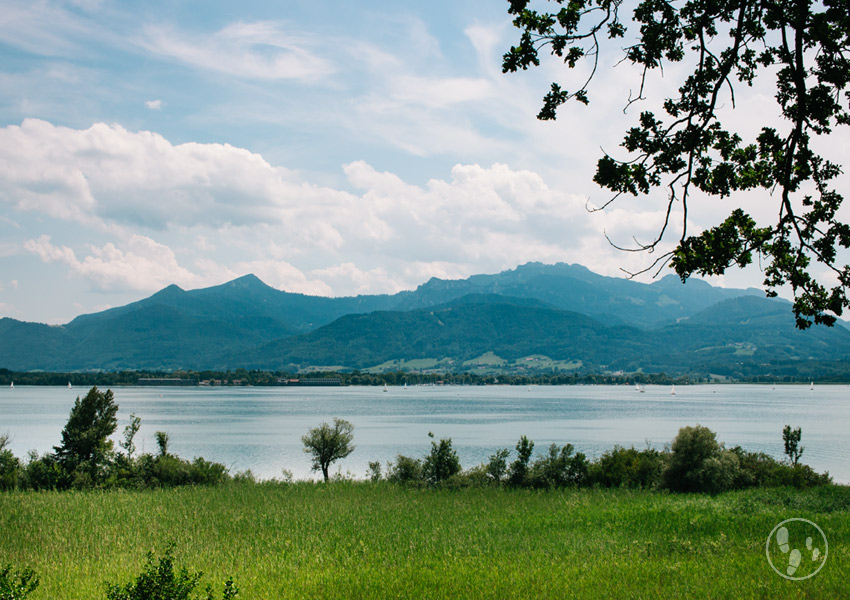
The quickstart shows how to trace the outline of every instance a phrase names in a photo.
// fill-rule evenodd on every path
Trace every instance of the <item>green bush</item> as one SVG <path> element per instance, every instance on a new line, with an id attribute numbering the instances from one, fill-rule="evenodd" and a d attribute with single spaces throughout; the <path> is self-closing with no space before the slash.
<path id="1" fill-rule="evenodd" d="M 518 456 L 516 460 L 510 465 L 508 473 L 508 481 L 512 486 L 521 487 L 527 485 L 529 467 L 529 463 L 534 447 L 534 442 L 529 440 L 524 434 L 517 443 L 516 448 Z"/>
<path id="2" fill-rule="evenodd" d="M 21 463 L 6 446 L 8 442 L 8 436 L 0 436 L 0 490 L 9 490 L 16 489 L 19 485 L 19 481 L 22 475 Z"/>
<path id="3" fill-rule="evenodd" d="M 395 483 L 408 484 L 418 484 L 424 481 L 422 460 L 416 459 L 399 454 L 396 459 L 395 463 L 389 464 L 388 469 L 387 480 Z"/>
<path id="4" fill-rule="evenodd" d="M 26 569 L 12 573 L 12 567 L 7 565 L 6 567 L 0 569 L 0 600 L 22 600 L 25 598 L 39 586 L 39 580 L 35 573 L 30 569 Z"/>
<path id="5" fill-rule="evenodd" d="M 437 485 L 449 479 L 461 471 L 461 466 L 459 458 L 452 446 L 452 442 L 450 438 L 444 438 L 438 443 L 431 441 L 431 452 L 425 457 L 422 468 L 422 473 L 425 479 L 432 485 Z M 434 434 L 429 434 L 432 438 Z"/>
<path id="6" fill-rule="evenodd" d="M 639 451 L 633 447 L 627 448 L 616 446 L 611 450 L 607 451 L 597 460 L 590 465 L 588 475 L 588 484 L 611 488 L 618 487 L 650 489 L 658 486 L 661 481 L 661 476 L 666 464 L 667 455 L 657 450 L 649 448 Z"/>
<path id="7" fill-rule="evenodd" d="M 500 485 L 505 479 L 508 472 L 507 459 L 509 452 L 508 448 L 504 448 L 499 450 L 489 457 L 489 462 L 484 466 L 485 473 L 489 481 Z"/>
<path id="8" fill-rule="evenodd" d="M 574 448 L 571 444 L 567 444 L 559 449 L 556 444 L 551 444 L 547 454 L 537 459 L 531 467 L 528 478 L 531 486 L 541 488 L 557 488 L 569 486 L 578 486 L 584 484 L 588 471 L 588 461 L 583 453 L 573 454 Z"/>
<path id="9" fill-rule="evenodd" d="M 740 478 L 740 467 L 738 456 L 732 451 L 723 449 L 722 445 L 717 442 L 715 433 L 706 427 L 697 425 L 681 428 L 672 443 L 669 461 L 663 473 L 663 485 L 669 490 L 679 492 L 700 492 L 717 493 L 731 489 Z"/>
<path id="10" fill-rule="evenodd" d="M 202 576 L 201 572 L 192 574 L 183 566 L 175 573 L 173 554 L 174 544 L 170 544 L 162 556 L 156 563 L 152 552 L 148 552 L 145 566 L 142 572 L 132 581 L 122 586 L 114 584 L 107 586 L 106 600 L 199 600 L 203 597 L 193 594 Z M 229 600 L 238 596 L 238 590 L 231 577 L 225 582 L 221 600 Z M 213 592 L 211 587 L 207 585 L 205 600 L 213 600 Z"/>

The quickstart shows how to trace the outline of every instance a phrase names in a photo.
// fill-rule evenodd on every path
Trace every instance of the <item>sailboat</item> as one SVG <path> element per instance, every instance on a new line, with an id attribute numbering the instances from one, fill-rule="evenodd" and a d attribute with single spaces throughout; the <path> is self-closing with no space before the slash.
<path id="1" fill-rule="evenodd" d="M 676 385 L 673 385 L 671 391 L 671 396 L 675 396 L 676 395 L 675 386 Z"/>
<path id="2" fill-rule="evenodd" d="M 813 380 L 810 385 L 810 391 L 813 391 L 814 387 Z"/>
<path id="3" fill-rule="evenodd" d="M 383 388 L 383 392 L 388 392 L 387 384 L 385 383 Z"/>
<path id="4" fill-rule="evenodd" d="M 14 389 L 14 382 L 11 382 L 10 385 L 10 389 Z"/>
<path id="5" fill-rule="evenodd" d="M 69 381 L 67 385 L 68 390 L 69 389 L 72 389 L 72 385 L 70 381 Z"/>

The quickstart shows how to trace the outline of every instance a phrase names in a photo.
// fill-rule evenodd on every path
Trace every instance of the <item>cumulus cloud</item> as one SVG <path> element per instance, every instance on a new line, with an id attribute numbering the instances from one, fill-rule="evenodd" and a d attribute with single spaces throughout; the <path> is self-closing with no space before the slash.
<path id="1" fill-rule="evenodd" d="M 21 215 L 32 214 L 58 222 L 71 222 L 82 232 L 97 232 L 97 242 L 75 243 L 68 234 L 57 244 L 46 233 L 28 240 L 23 248 L 47 262 L 66 265 L 72 273 L 90 280 L 97 289 L 127 289 L 153 291 L 171 283 L 189 287 L 216 284 L 252 271 L 274 287 L 310 294 L 332 295 L 389 292 L 412 288 L 430 277 L 458 277 L 510 268 L 528 261 L 588 263 L 591 256 L 610 273 L 625 261 L 604 242 L 603 228 L 653 228 L 659 215 L 645 211 L 614 211 L 606 221 L 586 212 L 583 198 L 549 186 L 539 174 L 503 165 L 456 164 L 445 176 L 415 186 L 392 172 L 379 171 L 363 160 L 343 165 L 348 190 L 312 184 L 297 173 L 270 164 L 261 155 L 228 145 L 191 143 L 175 145 L 152 131 L 131 132 L 117 125 L 96 124 L 85 130 L 58 127 L 44 121 L 28 120 L 21 125 L 0 128 L 0 202 Z"/>
<path id="2" fill-rule="evenodd" d="M 28 240 L 24 245 L 25 249 L 37 255 L 45 262 L 63 262 L 76 274 L 85 277 L 98 287 L 105 290 L 149 290 L 164 287 L 172 283 L 192 287 L 203 280 L 178 264 L 174 253 L 171 249 L 144 236 L 133 235 L 126 244 L 126 248 L 121 248 L 110 242 L 102 247 L 88 246 L 89 255 L 80 260 L 70 247 L 53 245 L 49 236 L 43 235 L 36 239 Z"/>
<path id="3" fill-rule="evenodd" d="M 159 99 L 149 100 L 144 103 L 147 109 L 154 110 L 160 110 L 163 106 L 163 101 Z"/>

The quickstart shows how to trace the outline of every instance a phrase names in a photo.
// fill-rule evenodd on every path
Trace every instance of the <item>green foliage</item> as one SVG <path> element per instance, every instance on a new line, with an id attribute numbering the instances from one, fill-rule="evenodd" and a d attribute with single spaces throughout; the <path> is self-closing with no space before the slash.
<path id="1" fill-rule="evenodd" d="M 527 485 L 529 472 L 529 463 L 534 447 L 534 442 L 529 440 L 525 435 L 522 435 L 516 446 L 517 456 L 516 460 L 510 465 L 508 473 L 508 482 L 513 486 L 519 487 Z"/>
<path id="2" fill-rule="evenodd" d="M 162 457 L 168 455 L 168 448 L 170 440 L 170 436 L 165 432 L 161 431 L 157 431 L 155 434 L 155 438 L 159 452 L 159 455 Z"/>
<path id="3" fill-rule="evenodd" d="M 109 437 L 115 431 L 117 424 L 116 414 L 119 408 L 114 401 L 112 390 L 101 392 L 93 386 L 82 400 L 78 396 L 72 409 L 67 423 L 61 434 L 62 441 L 60 446 L 54 448 L 58 462 L 75 487 L 85 487 L 100 483 L 104 477 L 104 469 L 110 457 L 113 445 Z"/>
<path id="4" fill-rule="evenodd" d="M 850 247 L 850 227 L 838 218 L 843 198 L 833 187 L 842 167 L 818 154 L 817 136 L 828 135 L 838 126 L 850 124 L 850 92 L 850 12 L 843 2 L 812 3 L 805 0 L 689 0 L 675 4 L 650 0 L 639 1 L 631 17 L 639 31 L 634 41 L 624 48 L 624 59 L 641 70 L 638 91 L 629 90 L 628 106 L 644 99 L 648 75 L 663 70 L 665 63 L 687 63 L 676 97 L 664 99 L 662 113 L 644 109 L 621 143 L 629 156 L 621 161 L 607 154 L 598 161 L 594 181 L 614 195 L 605 207 L 621 195 L 649 195 L 660 191 L 666 198 L 666 217 L 656 238 L 631 249 L 651 252 L 664 242 L 675 205 L 684 209 L 677 247 L 656 259 L 646 270 L 670 263 L 683 280 L 693 274 L 720 274 L 732 266 L 746 266 L 757 253 L 765 272 L 764 287 L 772 297 L 781 286 L 790 285 L 795 297 L 793 309 L 799 329 L 815 323 L 832 324 L 850 304 L 845 291 L 850 282 L 850 266 L 841 266 L 841 250 Z M 590 76 L 570 92 L 553 82 L 537 118 L 553 120 L 559 107 L 572 99 L 586 105 L 604 39 L 624 38 L 627 28 L 619 13 L 620 0 L 555 0 L 557 12 L 533 11 L 530 0 L 510 0 L 508 10 L 521 33 L 519 42 L 503 56 L 504 73 L 540 65 L 540 51 L 548 51 L 571 68 L 590 60 Z M 736 209 L 724 222 L 693 237 L 687 230 L 688 203 L 695 192 L 723 198 L 749 190 L 776 191 L 776 219 L 760 227 L 743 209 Z M 721 122 L 719 107 L 734 102 L 741 88 L 751 87 L 758 77 L 774 77 L 775 98 L 784 121 L 781 130 L 766 124 L 749 142 Z"/>
<path id="5" fill-rule="evenodd" d="M 508 472 L 507 465 L 507 461 L 510 451 L 504 447 L 490 456 L 485 468 L 486 475 L 492 483 L 501 484 L 504 480 Z"/>
<path id="6" fill-rule="evenodd" d="M 370 461 L 368 464 L 367 478 L 371 481 L 376 482 L 382 479 L 381 467 L 381 463 L 378 461 Z"/>
<path id="7" fill-rule="evenodd" d="M 452 442 L 450 438 L 443 438 L 438 443 L 431 441 L 431 451 L 424 459 L 422 471 L 424 478 L 432 485 L 437 485 L 446 481 L 461 471 L 461 466 L 459 458 L 452 446 Z M 431 438 L 433 434 L 428 433 Z"/>
<path id="8" fill-rule="evenodd" d="M 413 484 L 419 484 L 424 481 L 423 466 L 421 460 L 409 457 L 399 454 L 394 462 L 388 467 L 387 480 L 391 482 L 408 485 Z"/>
<path id="9" fill-rule="evenodd" d="M 352 444 L 354 425 L 345 420 L 334 417 L 333 427 L 326 423 L 322 423 L 319 427 L 310 429 L 307 435 L 302 437 L 305 452 L 312 456 L 312 470 L 321 470 L 326 483 L 329 478 L 328 468 L 331 463 L 349 456 L 355 448 Z"/>
<path id="10" fill-rule="evenodd" d="M 19 485 L 19 480 L 21 476 L 21 466 L 20 462 L 7 447 L 8 440 L 8 436 L 4 435 L 0 435 L 0 491 L 14 489 Z"/>
<path id="11" fill-rule="evenodd" d="M 790 425 L 786 425 L 783 430 L 784 453 L 786 454 L 793 465 L 796 466 L 804 450 L 804 447 L 800 446 L 801 434 L 801 428 L 799 427 L 793 430 L 791 429 Z"/>
<path id="12" fill-rule="evenodd" d="M 599 485 L 605 487 L 617 487 L 651 489 L 656 487 L 660 482 L 662 473 L 665 467 L 667 455 L 659 451 L 651 448 L 639 451 L 633 447 L 629 448 L 616 446 L 611 450 L 607 451 L 597 460 L 591 464 L 588 474 L 588 482 L 592 485 Z"/>
<path id="13" fill-rule="evenodd" d="M 173 543 L 168 546 L 163 554 L 156 562 L 152 552 L 148 552 L 144 569 L 134 580 L 122 586 L 116 584 L 108 585 L 106 594 L 107 600 L 201 600 L 201 596 L 193 593 L 198 585 L 202 576 L 202 572 L 190 573 L 185 566 L 175 572 L 173 555 L 174 547 Z M 221 600 L 229 600 L 238 596 L 238 590 L 230 578 L 225 583 Z M 213 591 L 208 585 L 204 600 L 213 600 Z"/>
<path id="14" fill-rule="evenodd" d="M 134 414 L 130 414 L 130 423 L 124 428 L 123 439 L 120 445 L 125 450 L 127 457 L 131 459 L 136 448 L 134 443 L 134 439 L 140 428 L 141 424 L 141 419 Z"/>
<path id="15" fill-rule="evenodd" d="M 21 571 L 12 572 L 12 567 L 8 565 L 5 567 L 0 568 L 0 600 L 23 600 L 39 586 L 39 580 L 34 571 L 30 569 L 25 569 Z"/>
<path id="16" fill-rule="evenodd" d="M 547 453 L 536 460 L 531 467 L 528 478 L 532 487 L 551 488 L 559 488 L 569 486 L 578 486 L 584 484 L 587 476 L 588 468 L 588 461 L 583 453 L 573 454 L 574 448 L 571 444 L 567 444 L 560 448 L 555 444 L 551 444 Z"/>
<path id="17" fill-rule="evenodd" d="M 734 452 L 725 450 L 717 441 L 714 432 L 704 426 L 696 425 L 681 428 L 671 446 L 671 454 L 666 468 L 663 473 L 663 483 L 669 490 L 680 492 L 701 492 L 718 493 L 732 488 L 739 476 L 740 464 L 737 456 Z"/>

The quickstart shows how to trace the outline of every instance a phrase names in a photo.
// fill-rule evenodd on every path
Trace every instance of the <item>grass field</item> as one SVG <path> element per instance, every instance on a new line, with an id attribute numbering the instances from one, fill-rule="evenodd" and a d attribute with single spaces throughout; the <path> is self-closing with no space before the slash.
<path id="1" fill-rule="evenodd" d="M 125 583 L 141 569 L 147 549 L 160 552 L 174 540 L 176 563 L 205 572 L 203 583 L 219 584 L 232 575 L 245 599 L 280 598 L 594 598 L 847 598 L 850 567 L 850 487 L 826 487 L 803 492 L 785 489 L 736 492 L 715 497 L 615 490 L 575 490 L 544 492 L 500 489 L 418 490 L 383 484 L 337 482 L 330 484 L 234 484 L 221 487 L 132 492 L 0 493 L 0 564 L 34 568 L 42 583 L 30 599 L 104 598 L 104 582 Z M 816 521 L 829 539 L 828 559 L 821 571 L 809 580 L 787 581 L 772 571 L 765 557 L 765 541 L 775 525 L 794 516 Z"/>

